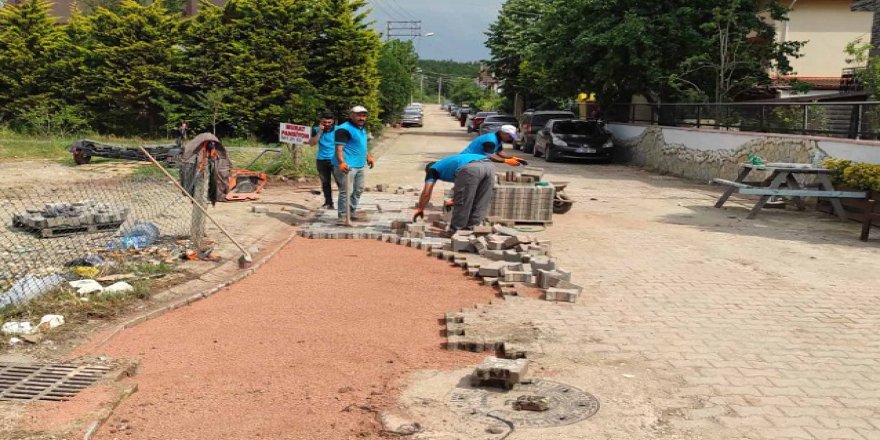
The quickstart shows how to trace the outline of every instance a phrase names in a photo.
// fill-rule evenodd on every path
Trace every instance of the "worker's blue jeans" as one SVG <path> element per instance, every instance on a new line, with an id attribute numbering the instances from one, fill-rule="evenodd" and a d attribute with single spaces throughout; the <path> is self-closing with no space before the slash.
<path id="1" fill-rule="evenodd" d="M 340 171 L 338 167 L 334 167 L 333 172 L 338 189 L 338 197 L 337 208 L 339 218 L 345 218 L 349 203 L 351 204 L 351 214 L 356 211 L 360 197 L 363 192 L 365 177 L 365 167 L 355 168 L 350 168 L 347 174 Z M 352 191 L 350 196 L 348 192 L 347 179 L 351 178 L 352 184 Z"/>

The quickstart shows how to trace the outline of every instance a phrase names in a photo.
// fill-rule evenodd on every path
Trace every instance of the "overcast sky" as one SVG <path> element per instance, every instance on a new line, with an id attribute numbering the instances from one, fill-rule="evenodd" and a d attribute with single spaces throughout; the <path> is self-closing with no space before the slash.
<path id="1" fill-rule="evenodd" d="M 422 34 L 433 32 L 434 36 L 421 38 L 417 45 L 421 59 L 451 59 L 459 61 L 476 61 L 489 58 L 489 54 L 484 44 L 486 38 L 484 34 L 495 19 L 504 0 L 368 0 L 373 9 L 372 16 L 376 30 L 384 35 L 386 31 L 386 23 L 390 20 L 421 20 Z"/>

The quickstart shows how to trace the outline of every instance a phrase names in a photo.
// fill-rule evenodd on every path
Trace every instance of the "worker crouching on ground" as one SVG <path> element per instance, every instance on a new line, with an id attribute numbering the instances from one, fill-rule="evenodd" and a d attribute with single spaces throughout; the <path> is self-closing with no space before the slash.
<path id="1" fill-rule="evenodd" d="M 424 210 L 431 198 L 433 189 L 437 181 L 454 182 L 453 195 L 453 209 L 452 218 L 449 228 L 450 233 L 471 228 L 482 223 L 488 212 L 493 196 L 495 176 L 495 168 L 491 161 L 483 154 L 459 154 L 444 158 L 438 161 L 429 163 L 425 168 L 426 173 L 424 187 L 421 194 L 413 221 L 424 218 Z"/>
<path id="2" fill-rule="evenodd" d="M 477 154 L 484 155 L 490 160 L 494 162 L 503 163 L 513 166 L 525 166 L 529 163 L 521 158 L 510 156 L 503 152 L 503 143 L 513 143 L 517 138 L 516 128 L 512 125 L 502 125 L 498 131 L 481 135 L 472 140 L 470 144 L 460 153 L 463 154 Z"/>
<path id="3" fill-rule="evenodd" d="M 349 121 L 337 126 L 335 133 L 336 150 L 332 160 L 334 175 L 337 185 L 339 194 L 337 206 L 339 219 L 345 219 L 350 212 L 352 219 L 364 218 L 362 214 L 357 211 L 358 203 L 364 188 L 365 178 L 365 166 L 372 168 L 374 164 L 374 159 L 368 152 L 368 135 L 366 127 L 368 112 L 364 106 L 356 106 L 351 109 Z M 349 178 L 352 182 L 350 195 L 348 183 Z"/>

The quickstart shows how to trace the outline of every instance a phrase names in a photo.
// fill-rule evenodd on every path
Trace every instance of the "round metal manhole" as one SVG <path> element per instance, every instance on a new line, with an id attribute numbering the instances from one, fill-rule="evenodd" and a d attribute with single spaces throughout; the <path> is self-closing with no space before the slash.
<path id="1" fill-rule="evenodd" d="M 599 401 L 592 395 L 570 385 L 544 380 L 536 380 L 531 383 L 518 385 L 511 391 L 488 388 L 457 388 L 449 395 L 448 404 L 457 411 L 476 416 L 484 416 L 489 415 L 510 422 L 517 428 L 546 428 L 567 425 L 585 420 L 597 413 L 599 409 Z M 514 410 L 512 404 L 521 395 L 543 396 L 549 399 L 549 410 L 543 411 Z"/>

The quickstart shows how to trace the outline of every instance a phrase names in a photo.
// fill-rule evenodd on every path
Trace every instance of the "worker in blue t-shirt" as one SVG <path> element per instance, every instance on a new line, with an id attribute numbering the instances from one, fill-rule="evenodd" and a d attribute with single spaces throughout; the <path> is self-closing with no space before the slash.
<path id="1" fill-rule="evenodd" d="M 453 195 L 453 208 L 452 219 L 448 230 L 452 233 L 459 230 L 470 229 L 482 223 L 488 213 L 493 196 L 495 177 L 495 168 L 491 161 L 483 154 L 456 154 L 428 164 L 425 168 L 426 175 L 424 185 L 413 220 L 415 222 L 424 217 L 424 210 L 431 198 L 433 189 L 437 181 L 454 182 Z"/>
<path id="2" fill-rule="evenodd" d="M 493 162 L 504 163 L 513 166 L 528 165 L 528 162 L 521 158 L 510 156 L 503 152 L 502 147 L 504 142 L 510 143 L 514 142 L 517 138 L 516 128 L 512 125 L 502 125 L 498 131 L 481 135 L 472 140 L 468 146 L 460 154 L 480 154 L 484 155 Z"/>
<path id="3" fill-rule="evenodd" d="M 321 115 L 318 127 L 313 127 L 309 145 L 318 145 L 316 157 L 316 166 L 321 182 L 325 202 L 322 208 L 329 209 L 335 209 L 332 194 L 332 176 L 333 170 L 332 159 L 335 153 L 335 117 L 332 112 L 326 111 Z"/>
<path id="4" fill-rule="evenodd" d="M 374 160 L 368 151 L 368 135 L 366 125 L 368 110 L 362 106 L 354 106 L 350 112 L 350 120 L 336 127 L 335 136 L 335 153 L 331 160 L 334 168 L 333 170 L 339 193 L 337 208 L 340 220 L 346 218 L 346 214 L 350 213 L 352 219 L 360 219 L 364 216 L 357 211 L 358 203 L 364 188 L 365 166 L 374 167 Z M 351 195 L 349 194 L 346 184 L 350 174 L 352 181 Z"/>

